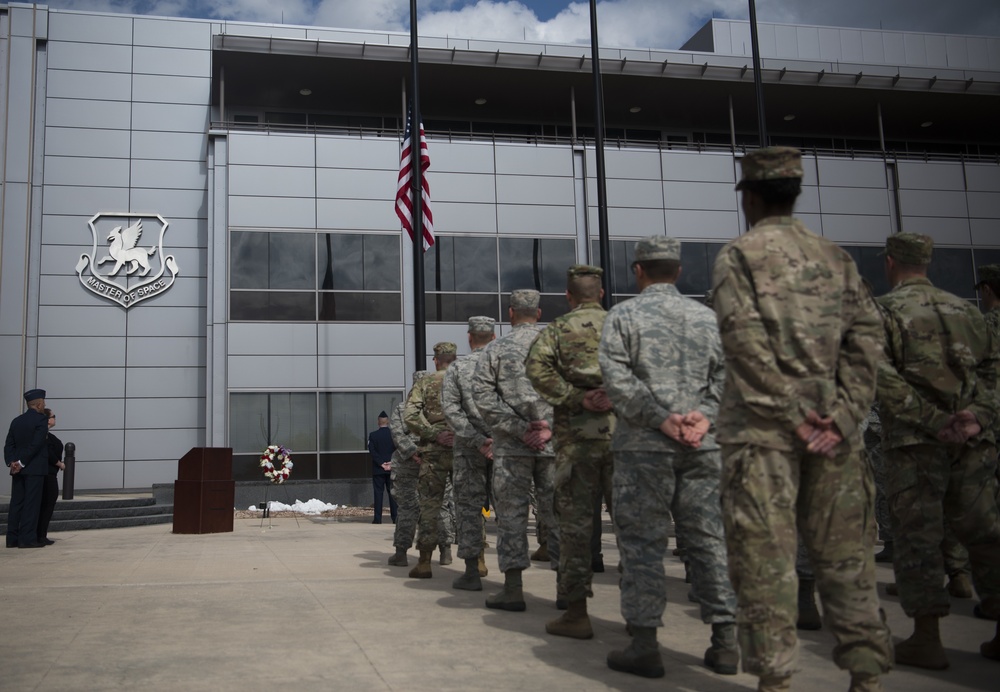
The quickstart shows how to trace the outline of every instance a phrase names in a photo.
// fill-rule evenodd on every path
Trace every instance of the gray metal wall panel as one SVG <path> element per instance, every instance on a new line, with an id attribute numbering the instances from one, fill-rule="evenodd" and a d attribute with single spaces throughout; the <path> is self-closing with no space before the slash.
<path id="1" fill-rule="evenodd" d="M 144 309 L 130 310 L 128 316 L 128 333 L 129 337 L 142 336 L 204 337 L 206 328 L 205 323 L 205 307 L 159 307 L 146 305 Z"/>
<path id="2" fill-rule="evenodd" d="M 123 188 L 129 186 L 129 163 L 127 159 L 69 157 L 65 156 L 46 156 L 44 170 L 44 185 L 79 185 Z"/>
<path id="3" fill-rule="evenodd" d="M 176 477 L 178 469 L 178 459 L 160 459 L 156 460 L 143 460 L 125 464 L 123 486 L 125 488 L 140 488 L 149 487 L 156 483 L 168 482 Z M 193 446 L 205 446 L 201 441 Z M 203 437 L 197 439 L 204 440 Z"/>
<path id="4" fill-rule="evenodd" d="M 966 180 L 969 191 L 994 192 L 1000 190 L 1000 166 L 989 164 L 974 164 L 968 163 L 965 167 Z"/>
<path id="5" fill-rule="evenodd" d="M 1000 219 L 970 219 L 971 234 L 971 240 L 974 247 L 987 247 L 1000 248 Z"/>
<path id="6" fill-rule="evenodd" d="M 624 180 L 610 178 L 606 182 L 607 203 L 609 207 L 629 207 L 662 209 L 664 203 L 663 196 L 663 185 L 657 180 Z M 596 180 L 587 180 L 588 199 L 597 201 Z M 569 186 L 573 186 L 574 181 L 565 179 L 559 179 Z M 565 203 L 572 204 L 574 200 L 570 199 Z M 575 189 L 570 190 L 575 193 Z"/>
<path id="7" fill-rule="evenodd" d="M 48 391 L 47 404 L 57 415 L 56 435 L 65 442 L 76 440 L 66 436 L 63 431 L 100 429 L 108 425 L 110 421 L 125 421 L 125 399 L 74 399 L 64 398 L 58 389 L 59 384 L 53 383 L 58 388 Z M 121 439 L 121 430 L 116 436 Z"/>
<path id="8" fill-rule="evenodd" d="M 94 187 L 50 185 L 46 187 L 43 203 L 43 214 L 92 214 L 102 210 L 129 209 L 129 192 L 127 188 Z"/>
<path id="9" fill-rule="evenodd" d="M 672 181 L 662 184 L 662 192 L 665 208 L 670 209 L 681 209 L 727 211 L 735 211 L 739 202 L 733 186 L 728 183 L 685 183 Z"/>
<path id="10" fill-rule="evenodd" d="M 948 190 L 960 191 L 965 189 L 965 177 L 962 163 L 933 163 L 901 161 L 897 165 L 900 189 L 937 191 Z"/>
<path id="11" fill-rule="evenodd" d="M 170 289 L 143 303 L 143 308 L 178 307 L 205 307 L 207 278 L 183 276 L 186 267 L 180 266 L 181 274 L 176 279 Z M 173 254 L 173 250 L 169 247 L 165 247 L 165 255 Z"/>
<path id="12" fill-rule="evenodd" d="M 49 39 L 53 42 L 85 42 L 115 45 L 127 44 L 132 38 L 132 18 L 113 15 L 91 15 L 80 13 L 66 14 L 57 12 L 49 14 Z"/>
<path id="13" fill-rule="evenodd" d="M 665 234 L 664 214 L 662 210 L 646 209 L 608 208 L 608 219 L 609 235 L 613 237 L 624 235 L 628 237 Z M 589 225 L 592 233 L 592 237 L 596 237 L 596 232 L 599 226 L 597 208 L 593 206 L 588 208 Z"/>
<path id="14" fill-rule="evenodd" d="M 841 56 L 841 60 L 845 62 L 853 62 L 860 63 L 864 61 L 864 55 L 861 31 L 850 29 L 840 29 Z"/>
<path id="15" fill-rule="evenodd" d="M 885 189 L 887 184 L 885 164 L 880 161 L 873 161 L 827 158 L 819 158 L 817 162 L 819 182 L 825 187 L 849 187 L 853 188 L 866 187 Z"/>
<path id="16" fill-rule="evenodd" d="M 317 330 L 327 325 L 319 324 L 285 323 L 281 325 L 281 339 L 274 339 L 274 323 L 228 323 L 228 337 L 229 353 L 233 355 L 269 355 L 273 356 L 294 355 L 317 355 Z"/>
<path id="17" fill-rule="evenodd" d="M 187 77 L 137 74 L 133 76 L 133 100 L 139 102 L 189 104 L 208 105 L 211 101 L 211 79 L 204 77 Z"/>
<path id="18" fill-rule="evenodd" d="M 685 182 L 701 181 L 706 182 L 724 182 L 735 186 L 736 182 L 733 158 L 730 154 L 700 154 L 670 151 L 661 154 L 663 173 L 663 179 Z"/>
<path id="19" fill-rule="evenodd" d="M 948 57 L 946 37 L 934 35 L 923 35 L 928 65 L 933 66 L 944 66 L 948 65 Z"/>
<path id="20" fill-rule="evenodd" d="M 801 26 L 796 28 L 798 50 L 796 57 L 806 60 L 815 60 L 820 59 L 819 46 L 819 33 L 817 27 L 809 27 Z"/>
<path id="21" fill-rule="evenodd" d="M 318 348 L 320 355 L 402 355 L 404 350 L 404 331 L 402 325 L 392 324 L 354 324 L 322 323 L 317 325 Z M 430 343 L 435 343 L 443 339 L 438 339 Z M 460 339 L 457 343 L 462 344 Z"/>
<path id="22" fill-rule="evenodd" d="M 133 72 L 139 74 L 207 77 L 211 76 L 211 52 L 207 50 L 198 50 L 134 46 L 133 51 Z"/>
<path id="23" fill-rule="evenodd" d="M 495 150 L 497 174 L 510 174 L 519 175 L 527 171 L 540 176 L 573 176 L 573 164 L 571 151 L 565 147 L 531 146 L 525 145 L 497 144 Z"/>
<path id="24" fill-rule="evenodd" d="M 862 62 L 869 63 L 886 63 L 886 51 L 885 44 L 882 33 L 873 31 L 861 31 L 862 53 Z"/>
<path id="25" fill-rule="evenodd" d="M 436 206 L 436 202 L 441 201 L 483 203 L 495 203 L 497 199 L 497 187 L 501 182 L 497 177 L 490 175 L 462 173 L 446 173 L 438 172 L 428 177 L 431 185 L 432 209 Z M 388 173 L 385 177 L 392 176 L 392 182 L 385 188 L 385 179 L 379 178 L 377 189 L 371 186 L 374 174 L 370 172 L 354 171 L 354 175 L 361 173 L 366 175 L 353 184 L 349 183 L 345 186 L 345 192 L 349 192 L 356 187 L 366 185 L 368 191 L 353 195 L 357 197 L 371 197 L 376 191 L 389 190 L 388 198 L 393 198 L 396 186 L 395 173 Z M 353 175 L 342 175 L 350 180 Z M 321 177 L 325 171 L 320 170 Z M 346 193 L 341 196 L 352 196 Z"/>
<path id="26" fill-rule="evenodd" d="M 542 177 L 527 175 L 498 175 L 496 179 L 496 196 L 498 204 L 564 205 L 573 205 L 575 201 L 574 186 L 574 180 L 570 177 Z"/>
<path id="27" fill-rule="evenodd" d="M 86 339 L 70 336 L 54 337 L 40 336 L 37 342 L 37 360 L 39 367 L 118 367 L 125 363 L 125 342 L 119 337 L 91 337 Z"/>
<path id="28" fill-rule="evenodd" d="M 131 112 L 129 108 L 118 104 L 110 104 L 106 102 L 89 99 L 74 99 L 48 98 L 46 105 L 46 125 L 53 127 L 79 127 L 101 129 L 129 129 L 131 125 Z"/>
<path id="29" fill-rule="evenodd" d="M 316 169 L 312 168 L 280 166 L 256 166 L 230 165 L 229 170 L 229 190 L 231 195 L 270 197 L 290 197 L 295 198 L 316 197 Z M 342 174 L 346 178 L 352 173 L 345 170 Z"/>
<path id="30" fill-rule="evenodd" d="M 970 221 L 966 218 L 950 218 L 918 216 L 910 216 L 904 214 L 902 218 L 902 229 L 908 232 L 925 234 L 931 236 L 936 244 L 954 246 L 959 245 L 963 246 L 971 244 L 971 232 Z"/>
<path id="31" fill-rule="evenodd" d="M 405 368 L 403 356 L 383 356 L 321 356 L 318 360 L 318 386 L 324 388 L 365 388 L 399 387 Z"/>
<path id="32" fill-rule="evenodd" d="M 229 208 L 228 212 L 230 227 L 299 228 L 316 228 L 316 201 L 311 198 L 276 198 L 244 197 L 233 195 L 229 196 Z M 334 214 L 328 221 L 325 217 L 321 227 L 334 227 L 331 223 L 339 218 Z"/>
<path id="33" fill-rule="evenodd" d="M 45 132 L 45 156 L 71 156 L 101 158 L 130 158 L 130 145 L 129 132 L 125 130 L 102 130 L 75 128 L 56 128 L 46 127 Z"/>
<path id="34" fill-rule="evenodd" d="M 918 34 L 904 33 L 903 39 L 905 54 L 905 58 L 902 64 L 913 66 L 918 66 L 927 65 L 928 61 L 927 51 L 923 36 Z"/>
<path id="35" fill-rule="evenodd" d="M 659 152 L 653 148 L 647 151 L 632 151 L 611 149 L 606 152 L 606 174 L 608 178 L 655 180 L 661 180 L 661 157 Z M 588 165 L 591 160 L 588 156 Z"/>
<path id="36" fill-rule="evenodd" d="M 282 391 L 298 388 L 317 388 L 317 358 L 305 356 L 288 356 L 277 358 L 270 356 L 230 356 L 228 360 L 228 386 L 232 388 L 276 388 Z M 356 370 L 358 366 L 353 361 L 349 364 L 343 363 L 340 366 L 346 370 Z"/>
<path id="37" fill-rule="evenodd" d="M 159 46 L 173 48 L 210 49 L 212 29 L 211 24 L 203 21 L 196 21 L 160 18 L 142 18 L 136 17 L 134 21 L 133 36 L 133 44 L 139 46 Z"/>
<path id="38" fill-rule="evenodd" d="M 234 133 L 229 135 L 229 164 L 267 165 L 312 167 L 316 165 L 316 141 L 311 135 L 287 135 L 244 133 Z"/>
<path id="39" fill-rule="evenodd" d="M 205 161 L 132 160 L 131 165 L 131 185 L 136 188 L 188 189 L 203 192 L 207 189 L 207 170 Z"/>
<path id="40" fill-rule="evenodd" d="M 967 217 L 969 212 L 965 193 L 957 191 L 919 190 L 901 189 L 899 195 L 901 213 L 905 216 L 946 217 Z"/>
<path id="41" fill-rule="evenodd" d="M 96 461 L 87 463 L 78 463 L 76 474 L 76 487 L 77 491 L 92 489 L 116 489 L 123 488 L 124 466 L 122 461 L 109 462 L 105 461 Z M 78 446 L 78 462 L 80 452 Z M 119 447 L 123 448 L 123 442 Z"/>
<path id="42" fill-rule="evenodd" d="M 887 217 L 890 213 L 888 190 L 882 189 L 838 187 L 824 187 L 819 189 L 823 214 L 842 214 L 883 215 Z"/>
<path id="43" fill-rule="evenodd" d="M 126 73 L 92 72 L 88 73 L 78 70 L 62 70 L 49 68 L 46 72 L 46 94 L 48 98 L 91 99 L 104 102 L 111 101 L 131 101 L 132 77 Z M 109 111 L 119 107 L 115 104 L 104 104 Z M 127 111 L 127 107 L 121 106 Z"/>
<path id="44" fill-rule="evenodd" d="M 825 214 L 823 218 L 823 235 L 833 241 L 839 243 L 867 243 L 878 244 L 883 243 L 892 230 L 889 216 L 867 215 L 847 215 Z"/>
<path id="45" fill-rule="evenodd" d="M 431 160 L 429 175 L 433 176 L 437 172 L 445 171 L 456 173 L 482 173 L 492 175 L 495 171 L 494 147 L 491 143 L 473 142 L 447 142 L 430 140 L 428 144 Z M 398 170 L 399 148 L 398 143 L 393 150 L 394 160 L 393 168 Z M 379 156 L 378 160 L 382 161 L 385 157 Z M 432 177 L 432 191 L 434 190 Z"/>
<path id="46" fill-rule="evenodd" d="M 0 265 L 0 333 L 20 335 L 24 333 L 23 324 L 23 312 L 26 299 L 25 290 L 25 256 L 27 239 L 23 229 L 27 228 L 27 184 L 7 183 L 5 191 L 5 207 L 0 211 L 3 215 L 3 252 Z M 20 346 L 13 353 L 20 353 Z"/>
<path id="47" fill-rule="evenodd" d="M 85 72 L 112 72 L 127 73 L 132 71 L 132 48 L 120 38 L 110 43 L 89 43 L 62 41 L 53 41 L 48 44 L 48 64 L 50 69 L 79 70 Z"/>
<path id="48" fill-rule="evenodd" d="M 771 46 L 771 50 L 767 55 L 771 57 L 789 55 L 797 55 L 798 51 L 798 39 L 795 27 L 788 25 L 774 25 L 770 33 L 773 35 L 773 41 Z M 829 42 L 825 34 L 821 32 L 820 37 L 820 49 L 824 56 L 831 46 L 840 49 L 837 45 Z M 760 54 L 764 55 L 763 49 Z"/>
<path id="49" fill-rule="evenodd" d="M 969 61 L 968 47 L 967 40 L 962 37 L 954 36 L 946 36 L 945 43 L 947 65 L 951 67 L 962 68 L 972 67 Z"/>
<path id="50" fill-rule="evenodd" d="M 165 249 L 172 253 L 177 248 L 195 248 L 206 249 L 208 242 L 208 220 L 204 218 L 190 219 L 177 217 L 168 219 L 170 225 L 165 236 Z M 225 272 L 224 267 L 221 271 Z"/>
<path id="51" fill-rule="evenodd" d="M 374 139 L 365 139 L 331 136 L 317 136 L 310 146 L 315 145 L 315 165 L 324 168 L 341 168 L 352 169 L 398 171 L 400 151 L 400 143 L 396 138 Z M 447 146 L 429 145 L 432 163 L 431 170 L 452 170 L 442 164 L 441 155 Z"/>
<path id="52" fill-rule="evenodd" d="M 1000 191 L 992 192 L 969 192 L 967 196 L 970 216 L 977 218 L 1000 218 Z"/>
<path id="53" fill-rule="evenodd" d="M 128 337 L 127 358 L 125 364 L 130 367 L 192 367 L 203 368 L 205 364 L 205 339 L 201 337 L 165 336 Z M 167 294 L 177 287 L 176 284 Z"/>
<path id="54" fill-rule="evenodd" d="M 210 111 L 207 105 L 195 105 L 143 103 L 135 102 L 132 108 L 132 125 L 135 130 L 142 130 L 158 132 L 189 132 L 196 133 L 207 132 L 209 123 Z"/>
<path id="55" fill-rule="evenodd" d="M 885 55 L 885 62 L 889 64 L 902 65 L 906 64 L 907 57 L 903 34 L 896 32 L 886 32 L 882 38 Z"/>
<path id="56" fill-rule="evenodd" d="M 496 208 L 497 212 L 498 225 L 502 232 L 543 236 L 560 235 L 576 236 L 576 219 L 575 210 L 571 207 L 562 207 L 531 205 L 514 205 L 498 204 Z M 636 212 L 642 210 L 623 210 L 627 212 Z"/>
<path id="57" fill-rule="evenodd" d="M 168 219 L 176 217 L 189 218 L 207 218 L 207 192 L 203 190 L 188 190 L 149 188 L 132 188 L 130 196 L 130 202 L 133 209 L 140 210 L 153 210 Z"/>
<path id="58" fill-rule="evenodd" d="M 49 389 L 60 398 L 121 398 L 125 392 L 125 369 L 121 367 L 92 367 L 84 368 L 48 367 L 36 369 L 36 381 L 44 388 Z M 120 421 L 108 421 L 107 425 L 112 426 Z"/>
<path id="59" fill-rule="evenodd" d="M 819 235 L 825 235 L 824 230 L 824 217 L 819 214 L 807 213 L 802 213 L 796 212 L 795 216 L 808 228 L 813 232 Z"/>
<path id="60" fill-rule="evenodd" d="M 389 202 L 377 200 L 321 199 L 304 201 L 315 204 L 315 218 L 314 227 L 334 229 L 357 230 L 394 230 L 400 228 L 400 222 L 394 211 L 393 205 Z M 432 210 L 436 219 L 441 213 L 438 205 L 433 205 Z M 436 221 L 435 230 L 442 230 Z"/>
<path id="61" fill-rule="evenodd" d="M 125 391 L 126 399 L 147 397 L 166 398 L 196 398 L 205 396 L 205 373 L 203 367 L 130 367 L 127 371 Z"/>
<path id="62" fill-rule="evenodd" d="M 432 210 L 435 216 L 435 232 L 452 232 L 459 233 L 492 234 L 497 233 L 497 209 L 496 204 L 433 202 Z M 393 212 L 394 223 L 386 228 L 399 228 L 399 221 Z"/>
<path id="63" fill-rule="evenodd" d="M 77 275 L 43 275 L 41 281 L 42 286 L 39 298 L 39 305 L 50 306 L 95 306 L 95 294 L 88 290 L 83 288 Z M 103 266 L 110 267 L 110 263 Z"/>
<path id="64" fill-rule="evenodd" d="M 32 86 L 31 72 L 33 49 L 32 41 L 27 38 L 14 37 L 8 40 L 10 53 L 9 58 L 9 69 L 6 75 L 8 92 L 5 98 L 5 115 L 6 131 L 3 139 L 5 147 L 3 154 L 5 161 L 3 173 L 5 182 L 28 182 L 30 131 L 27 124 L 31 122 Z"/>
<path id="65" fill-rule="evenodd" d="M 203 133 L 144 132 L 140 131 L 134 131 L 131 136 L 131 159 L 168 159 L 173 160 L 196 161 L 200 162 L 206 159 L 208 137 Z M 130 143 L 126 140 L 126 146 Z"/>
<path id="66" fill-rule="evenodd" d="M 737 212 L 717 211 L 675 210 L 666 210 L 665 215 L 665 222 L 666 234 L 672 237 L 692 239 L 726 241 L 739 235 L 739 218 Z M 641 227 L 636 227 L 635 231 L 639 231 Z"/>
<path id="67" fill-rule="evenodd" d="M 66 336 L 80 339 L 80 348 L 87 347 L 83 337 L 125 337 L 125 315 L 121 308 L 91 294 L 95 302 L 90 306 L 77 307 L 59 306 L 40 306 L 39 311 L 39 336 Z M 81 285 L 80 291 L 88 292 Z"/>

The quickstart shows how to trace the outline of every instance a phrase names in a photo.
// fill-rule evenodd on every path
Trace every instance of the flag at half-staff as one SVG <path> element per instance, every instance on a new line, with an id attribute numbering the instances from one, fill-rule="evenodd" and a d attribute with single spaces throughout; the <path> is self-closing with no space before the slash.
<path id="1" fill-rule="evenodd" d="M 413 181 L 414 165 L 413 147 L 414 143 L 412 110 L 408 111 L 400 159 L 400 167 L 395 202 L 396 214 L 412 239 L 414 239 L 413 212 L 414 208 Z M 423 125 L 420 123 L 417 128 L 418 136 L 421 195 L 420 207 L 422 218 L 421 224 L 423 247 L 425 251 L 434 244 L 433 217 L 430 207 L 430 198 L 429 183 L 426 176 L 430 161 Z"/>

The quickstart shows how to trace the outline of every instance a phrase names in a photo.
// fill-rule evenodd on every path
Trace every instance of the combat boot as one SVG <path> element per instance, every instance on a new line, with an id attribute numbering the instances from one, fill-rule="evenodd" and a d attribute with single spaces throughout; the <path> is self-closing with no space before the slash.
<path id="1" fill-rule="evenodd" d="M 993 640 L 981 644 L 980 649 L 981 655 L 990 659 L 1000 661 L 1000 623 L 998 623 L 995 635 Z"/>
<path id="2" fill-rule="evenodd" d="M 432 578 L 431 561 L 434 550 L 420 550 L 420 556 L 417 565 L 408 573 L 410 578 Z"/>
<path id="3" fill-rule="evenodd" d="M 734 675 L 738 673 L 739 653 L 736 637 L 736 623 L 712 623 L 711 647 L 706 650 L 704 657 L 704 664 L 718 674 L 723 675 Z"/>
<path id="4" fill-rule="evenodd" d="M 898 587 L 898 583 L 887 583 L 885 589 L 886 594 L 892 596 L 898 596 L 899 594 Z"/>
<path id="5" fill-rule="evenodd" d="M 540 544 L 539 546 L 530 556 L 530 561 L 549 562 L 550 560 L 549 553 L 547 548 L 547 544 Z"/>
<path id="6" fill-rule="evenodd" d="M 593 637 L 593 631 L 587 611 L 587 602 L 584 598 L 577 601 L 569 601 L 566 612 L 559 617 L 546 624 L 546 630 L 549 634 L 579 639 L 589 639 Z"/>
<path id="7" fill-rule="evenodd" d="M 947 590 L 950 595 L 956 598 L 963 599 L 968 599 L 972 598 L 973 594 L 971 579 L 967 573 L 963 572 L 957 572 L 950 576 L 947 586 Z"/>
<path id="8" fill-rule="evenodd" d="M 607 657 L 607 666 L 613 670 L 630 673 L 641 676 L 651 678 L 663 677 L 665 673 L 661 656 L 656 638 L 656 628 L 631 625 L 632 640 L 629 646 L 623 651 L 611 651 Z"/>
<path id="9" fill-rule="evenodd" d="M 454 589 L 474 591 L 482 591 L 482 586 L 478 566 L 478 558 L 466 558 L 465 563 L 466 567 L 465 572 L 453 581 L 452 586 Z"/>
<path id="10" fill-rule="evenodd" d="M 822 620 L 815 601 L 815 579 L 801 579 L 800 577 L 798 591 L 798 617 L 796 625 L 798 629 L 805 630 L 818 630 L 822 628 Z"/>
<path id="11" fill-rule="evenodd" d="M 481 550 L 479 554 L 477 564 L 478 572 L 478 576 L 483 577 L 487 576 L 489 572 L 485 562 L 484 551 L 485 550 Z"/>
<path id="12" fill-rule="evenodd" d="M 896 645 L 895 650 L 895 663 L 934 670 L 943 670 L 948 668 L 949 664 L 940 637 L 938 616 L 917 616 L 914 621 L 914 633 L 906 640 Z"/>
<path id="13" fill-rule="evenodd" d="M 880 552 L 876 554 L 874 559 L 876 563 L 891 563 L 893 560 L 894 545 L 892 540 L 883 542 L 883 548 Z"/>
<path id="14" fill-rule="evenodd" d="M 396 553 L 388 559 L 388 564 L 392 566 L 408 566 L 407 552 L 406 548 L 396 547 Z"/>
<path id="15" fill-rule="evenodd" d="M 759 678 L 757 692 L 784 692 L 792 689 L 790 682 L 791 676 L 778 677 L 776 676 L 763 676 Z"/>
<path id="16" fill-rule="evenodd" d="M 510 569 L 505 572 L 505 583 L 502 591 L 487 597 L 486 606 L 493 609 L 500 609 L 513 612 L 520 612 L 525 610 L 526 606 L 523 595 L 522 569 Z"/>
<path id="17" fill-rule="evenodd" d="M 854 674 L 851 678 L 849 692 L 882 692 L 883 688 L 879 677 L 876 675 Z"/>
<path id="18" fill-rule="evenodd" d="M 453 561 L 451 547 L 450 545 L 441 545 L 439 547 L 440 555 L 439 564 L 443 566 L 450 565 Z"/>

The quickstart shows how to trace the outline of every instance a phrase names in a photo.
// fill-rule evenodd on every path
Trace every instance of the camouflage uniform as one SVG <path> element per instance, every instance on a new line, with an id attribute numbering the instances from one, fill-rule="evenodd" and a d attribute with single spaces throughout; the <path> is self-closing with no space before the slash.
<path id="1" fill-rule="evenodd" d="M 878 300 L 885 316 L 887 360 L 880 365 L 878 380 L 888 480 L 888 493 L 894 521 L 894 565 L 901 603 L 908 617 L 941 617 L 949 613 L 950 600 L 943 584 L 945 569 L 942 548 L 945 522 L 969 551 L 973 580 L 987 614 L 1000 617 L 1000 517 L 996 501 L 996 452 L 994 432 L 1000 410 L 996 391 L 997 347 L 982 316 L 972 304 L 932 285 L 925 277 L 906 278 Z M 887 254 L 903 264 L 926 265 L 931 261 L 931 238 L 906 233 L 887 239 Z M 962 445 L 939 442 L 937 433 L 948 426 L 952 414 L 962 410 L 973 411 L 983 431 Z"/>
<path id="2" fill-rule="evenodd" d="M 559 593 L 569 601 L 577 601 L 592 596 L 591 583 L 593 574 L 591 548 L 595 504 L 603 496 L 611 509 L 611 483 L 613 463 L 610 444 L 615 418 L 612 412 L 592 412 L 583 408 L 583 399 L 588 390 L 600 388 L 603 382 L 597 358 L 597 350 L 606 313 L 599 303 L 585 302 L 549 324 L 532 344 L 525 363 L 526 375 L 537 392 L 554 407 L 555 481 L 555 513 L 559 526 Z M 600 275 L 600 269 L 576 265 L 569 270 L 569 278 L 591 274 Z"/>
<path id="3" fill-rule="evenodd" d="M 603 328 L 598 355 L 606 389 L 618 419 L 611 445 L 614 457 L 613 492 L 613 518 L 622 561 L 621 613 L 632 627 L 654 628 L 663 626 L 662 616 L 666 603 L 666 581 L 663 560 L 667 550 L 672 508 L 678 536 L 682 539 L 701 607 L 702 621 L 717 624 L 734 622 L 736 600 L 729 580 L 719 497 L 721 462 L 719 449 L 710 431 L 697 449 L 685 446 L 666 436 L 658 427 L 672 413 L 702 412 L 710 422 L 716 419 L 724 372 L 723 357 L 713 311 L 680 294 L 672 283 L 653 283 L 634 298 L 611 307 Z M 674 239 L 657 238 L 675 244 L 678 259 L 680 243 Z"/>
<path id="4" fill-rule="evenodd" d="M 798 532 L 804 539 L 816 577 L 827 627 L 838 641 L 833 653 L 837 665 L 860 677 L 880 675 L 891 667 L 892 644 L 878 604 L 874 565 L 873 478 L 864 456 L 859 426 L 874 399 L 876 361 L 882 343 L 878 314 L 849 255 L 790 216 L 761 218 L 748 233 L 728 244 L 715 259 L 713 296 L 726 360 L 726 381 L 717 427 L 724 463 L 722 497 L 732 580 L 738 596 L 737 616 L 744 670 L 764 678 L 785 678 L 794 672 L 798 648 L 796 631 L 798 584 L 794 570 Z M 776 146 L 744 156 L 740 190 L 746 181 L 803 177 L 799 152 Z M 809 453 L 795 432 L 810 410 L 833 419 L 843 438 L 831 457 Z"/>
<path id="5" fill-rule="evenodd" d="M 524 374 L 524 363 L 529 347 L 542 328 L 533 322 L 514 325 L 511 332 L 487 345 L 476 367 L 473 380 L 473 396 L 475 404 L 494 437 L 493 493 L 498 522 L 497 551 L 500 571 L 527 569 L 529 565 L 527 530 L 530 494 L 533 481 L 540 517 L 550 528 L 549 552 L 552 556 L 554 526 L 553 503 L 554 462 L 551 441 L 541 450 L 530 449 L 521 440 L 531 421 L 552 421 L 552 407 L 539 397 Z"/>
<path id="6" fill-rule="evenodd" d="M 479 451 L 491 436 L 472 399 L 472 377 L 484 347 L 478 347 L 469 354 L 456 360 L 445 373 L 441 396 L 443 414 L 455 432 L 454 455 L 454 484 L 456 505 L 458 557 L 463 559 L 476 558 L 485 547 L 485 521 L 482 511 L 489 501 L 487 496 L 488 478 L 492 471 L 492 462 Z M 469 327 L 470 334 L 481 323 L 493 334 L 494 319 L 483 317 L 470 319 Z"/>
<path id="7" fill-rule="evenodd" d="M 863 429 L 863 438 L 866 455 L 873 472 L 876 492 L 875 501 L 875 517 L 878 529 L 878 534 L 883 543 L 893 542 L 894 538 L 892 527 L 891 516 L 886 491 L 886 482 L 885 463 L 881 440 L 882 434 L 882 427 L 878 402 L 875 401 L 869 411 L 866 423 Z"/>
<path id="8" fill-rule="evenodd" d="M 441 515 L 453 466 L 452 447 L 439 444 L 436 440 L 439 433 L 450 429 L 441 409 L 441 387 L 446 370 L 438 370 L 416 383 L 409 394 L 404 411 L 404 420 L 410 432 L 419 438 L 421 460 L 419 476 L 420 512 L 417 546 L 421 552 L 433 551 L 434 547 L 441 544 L 438 539 L 446 531 Z M 434 346 L 435 355 L 454 354 L 457 349 L 453 343 L 442 342 Z"/>

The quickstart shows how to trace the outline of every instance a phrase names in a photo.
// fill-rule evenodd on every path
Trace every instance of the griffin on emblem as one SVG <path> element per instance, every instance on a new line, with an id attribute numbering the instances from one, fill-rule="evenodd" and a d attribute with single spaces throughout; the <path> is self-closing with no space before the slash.
<path id="1" fill-rule="evenodd" d="M 148 257 L 154 254 L 157 248 L 153 246 L 148 250 L 137 246 L 142 233 L 142 219 L 122 231 L 122 227 L 118 226 L 113 229 L 107 238 L 110 242 L 109 255 L 99 260 L 98 265 L 111 261 L 117 262 L 112 270 L 107 274 L 114 277 L 123 266 L 131 264 L 126 270 L 126 275 L 130 275 L 142 266 L 143 270 L 139 276 L 146 276 L 150 270 Z"/>

